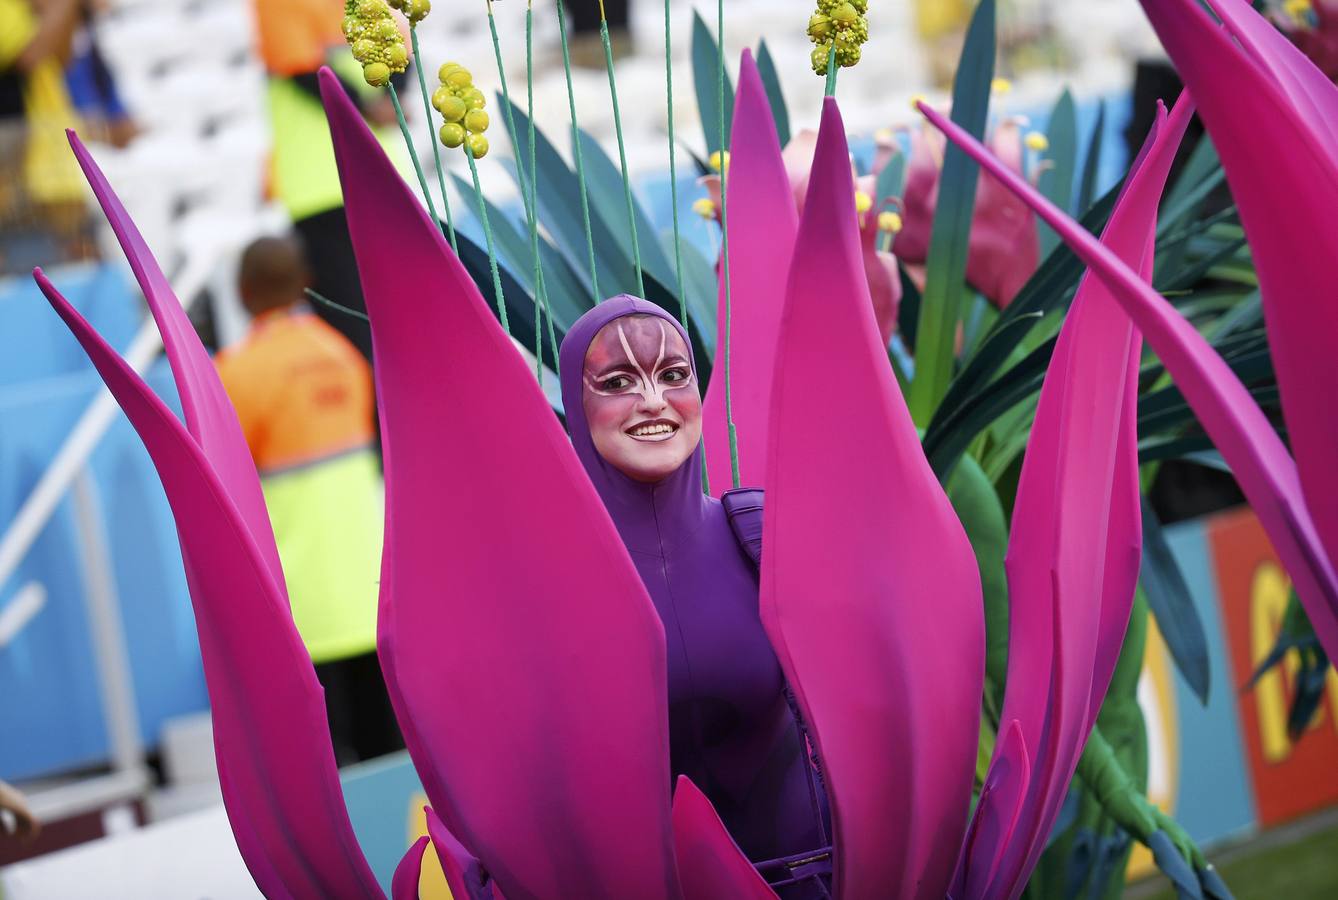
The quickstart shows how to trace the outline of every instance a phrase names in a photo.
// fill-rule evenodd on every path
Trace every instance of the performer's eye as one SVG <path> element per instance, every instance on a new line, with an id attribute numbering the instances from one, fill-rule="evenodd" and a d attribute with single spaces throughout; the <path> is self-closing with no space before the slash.
<path id="1" fill-rule="evenodd" d="M 661 379 L 667 383 L 674 384 L 681 383 L 687 381 L 690 376 L 688 370 L 684 367 L 676 367 L 662 372 Z"/>
<path id="2" fill-rule="evenodd" d="M 628 376 L 622 375 L 616 375 L 604 380 L 601 384 L 601 389 L 607 391 L 621 391 L 631 386 L 632 382 Z"/>

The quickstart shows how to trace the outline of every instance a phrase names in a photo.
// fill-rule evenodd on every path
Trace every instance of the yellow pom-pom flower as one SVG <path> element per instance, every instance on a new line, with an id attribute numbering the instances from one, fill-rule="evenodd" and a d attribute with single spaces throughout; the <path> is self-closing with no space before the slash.
<path id="1" fill-rule="evenodd" d="M 730 155 L 728 151 L 715 151 L 709 158 L 708 163 L 712 170 L 719 172 L 723 171 L 727 171 L 730 164 Z"/>
<path id="2" fill-rule="evenodd" d="M 1024 140 L 1025 146 L 1032 151 L 1039 153 L 1045 153 L 1049 148 L 1049 142 L 1047 137 L 1043 134 L 1036 131 L 1032 131 L 1027 134 Z"/>
<path id="3" fill-rule="evenodd" d="M 714 219 L 716 216 L 716 205 L 710 198 L 701 198 L 694 202 L 692 208 L 695 213 L 705 219 Z"/>
<path id="4" fill-rule="evenodd" d="M 892 234 L 897 234 L 903 229 L 903 220 L 901 215 L 896 212 L 890 211 L 886 211 L 879 214 L 877 222 L 880 231 Z"/>
<path id="5" fill-rule="evenodd" d="M 453 149 L 465 146 L 475 159 L 485 157 L 490 145 L 484 134 L 490 124 L 490 117 L 485 110 L 486 96 L 474 85 L 471 73 L 461 65 L 452 62 L 442 65 L 439 70 L 440 85 L 433 94 L 432 104 L 443 117 L 443 124 L 438 132 L 443 145 Z"/>
<path id="6" fill-rule="evenodd" d="M 855 191 L 855 204 L 857 213 L 862 215 L 871 209 L 873 204 L 872 198 L 866 193 L 862 191 Z"/>

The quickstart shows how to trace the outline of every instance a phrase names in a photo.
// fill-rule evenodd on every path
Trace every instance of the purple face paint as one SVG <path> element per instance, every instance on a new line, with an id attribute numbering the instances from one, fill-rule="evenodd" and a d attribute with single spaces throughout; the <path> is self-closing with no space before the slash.
<path id="1" fill-rule="evenodd" d="M 656 305 L 625 295 L 608 300 L 584 315 L 568 333 L 561 350 L 562 391 L 573 446 L 621 536 L 666 628 L 672 775 L 686 775 L 708 797 L 736 842 L 752 861 L 760 861 L 812 850 L 821 844 L 808 783 L 806 758 L 785 695 L 780 667 L 759 620 L 757 571 L 734 537 L 721 504 L 702 493 L 699 405 L 689 344 L 680 325 Z M 682 417 L 671 443 L 689 443 L 679 465 L 654 483 L 627 474 L 629 456 L 599 451 L 606 438 L 631 446 L 626 427 L 635 427 L 638 418 Z M 663 379 L 685 363 L 689 380 Z M 654 414 L 635 410 L 650 403 Z M 674 352 L 684 357 L 676 368 Z M 620 403 L 632 410 L 625 418 Z"/>

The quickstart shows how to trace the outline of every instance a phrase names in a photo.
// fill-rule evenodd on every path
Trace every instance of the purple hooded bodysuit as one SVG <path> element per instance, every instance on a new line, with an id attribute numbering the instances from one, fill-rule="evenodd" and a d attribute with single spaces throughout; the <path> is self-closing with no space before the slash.
<path id="1" fill-rule="evenodd" d="M 641 313 L 670 322 L 688 344 L 681 325 L 659 307 L 623 294 L 602 303 L 581 317 L 566 335 L 560 353 L 562 394 L 573 446 L 617 528 L 664 624 L 668 666 L 671 768 L 673 776 L 686 775 L 707 795 L 743 852 L 756 863 L 821 849 L 827 829 L 814 812 L 827 806 L 820 788 L 814 791 L 804 744 L 787 698 L 782 671 L 759 618 L 757 567 L 732 529 L 723 504 L 702 492 L 702 453 L 696 452 L 672 474 L 654 485 L 632 480 L 604 459 L 594 446 L 583 407 L 583 373 L 587 351 L 598 332 L 612 320 Z M 807 896 L 786 891 L 783 896 Z"/>

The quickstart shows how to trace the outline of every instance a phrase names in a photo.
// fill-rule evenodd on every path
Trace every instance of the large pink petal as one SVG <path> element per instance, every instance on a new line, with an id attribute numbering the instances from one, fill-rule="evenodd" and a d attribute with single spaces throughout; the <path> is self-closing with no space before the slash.
<path id="1" fill-rule="evenodd" d="M 1000 166 L 978 142 L 923 104 L 920 111 L 1029 203 L 1110 289 L 1164 363 L 1233 472 L 1292 577 L 1323 644 L 1330 653 L 1338 653 L 1338 581 L 1304 501 L 1296 466 L 1268 421 L 1234 373 L 1189 322 L 1110 251 L 1015 174 Z M 1289 152 L 1305 150 L 1288 143 Z"/>
<path id="2" fill-rule="evenodd" d="M 1065 321 L 1042 390 L 1018 488 L 1007 562 L 1011 603 L 1009 669 L 1002 721 L 1018 721 L 1026 747 L 1037 747 L 1028 792 L 1012 842 L 1007 844 L 991 893 L 1006 897 L 1020 892 L 1049 835 L 1100 704 L 1124 636 L 1138 570 L 1141 532 L 1134 456 L 1135 418 L 1129 414 L 1133 375 L 1141 344 L 1131 320 L 1101 281 L 1089 274 L 1081 285 Z M 1174 127 L 1167 127 L 1162 109 L 1147 148 L 1131 171 L 1125 191 L 1102 238 L 1103 245 L 1150 278 L 1152 241 L 1159 199 L 1192 108 L 1185 102 L 1178 110 Z"/>
<path id="3" fill-rule="evenodd" d="M 280 590 L 228 490 L 204 452 L 173 413 L 79 315 L 39 270 L 34 274 L 41 289 L 83 347 L 140 436 L 154 463 L 176 520 L 198 631 L 213 717 L 214 740 L 225 804 L 241 854 L 261 890 L 271 897 L 318 898 L 337 896 L 378 897 L 383 895 L 358 846 L 344 804 L 331 745 L 321 689 Z M 182 335 L 183 343 L 198 342 L 194 335 Z"/>
<path id="4" fill-rule="evenodd" d="M 1333 402 L 1338 393 L 1338 368 L 1333 365 L 1333 348 L 1338 342 L 1338 296 L 1332 289 L 1334 260 L 1338 257 L 1338 231 L 1332 218 L 1338 206 L 1338 112 L 1334 86 L 1326 84 L 1308 62 L 1261 31 L 1272 29 L 1239 3 L 1216 3 L 1246 50 L 1234 43 L 1192 0 L 1163 0 L 1143 6 L 1201 108 L 1203 118 L 1221 157 L 1251 245 L 1262 292 L 1266 323 L 1284 416 L 1309 511 L 1330 565 L 1338 558 L 1338 421 Z M 1318 591 L 1297 585 L 1329 654 L 1338 653 L 1338 599 L 1332 592 Z"/>
<path id="5" fill-rule="evenodd" d="M 222 386 L 214 366 L 171 287 L 131 218 L 83 143 L 73 131 L 66 132 L 75 155 L 128 260 L 159 329 L 182 404 L 188 430 L 202 448 L 254 538 L 263 559 L 284 596 L 284 580 L 273 533 L 254 464 L 236 414 Z"/>
<path id="6" fill-rule="evenodd" d="M 674 794 L 672 818 L 674 830 L 676 859 L 685 897 L 695 900 L 774 900 L 777 896 L 734 842 L 708 799 L 686 776 L 679 776 Z"/>
<path id="7" fill-rule="evenodd" d="M 944 896 L 964 831 L 976 753 L 984 659 L 984 631 L 978 570 L 969 543 L 924 455 L 878 335 L 862 265 L 844 129 L 836 102 L 828 99 L 798 242 L 806 251 L 792 265 L 776 360 L 768 466 L 761 591 L 763 622 L 813 730 L 832 804 L 836 851 L 836 891 L 841 898 Z"/>
<path id="8" fill-rule="evenodd" d="M 727 324 L 723 288 L 720 294 L 716 351 L 713 373 L 703 404 L 703 429 L 708 474 L 713 493 L 718 495 L 733 486 L 725 403 L 725 380 L 731 379 L 733 420 L 737 430 L 741 485 L 761 488 L 765 473 L 772 370 L 786 280 L 795 244 L 797 217 L 766 92 L 750 50 L 743 51 L 732 132 L 731 159 L 727 180 L 732 322 Z"/>
<path id="9" fill-rule="evenodd" d="M 378 643 L 399 718 L 432 806 L 510 897 L 589 896 L 674 897 L 677 891 L 671 840 L 665 645 L 662 626 L 616 531 L 533 377 L 462 266 L 386 157 L 333 74 L 324 69 L 321 82 L 374 341 L 386 472 L 387 516 Z"/>

